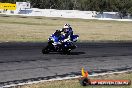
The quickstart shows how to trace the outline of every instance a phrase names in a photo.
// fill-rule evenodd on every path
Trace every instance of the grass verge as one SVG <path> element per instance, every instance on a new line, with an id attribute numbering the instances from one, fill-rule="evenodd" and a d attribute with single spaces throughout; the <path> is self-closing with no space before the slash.
<path id="1" fill-rule="evenodd" d="M 56 81 L 47 82 L 35 84 L 30 85 L 18 86 L 16 87 L 19 88 L 132 88 L 132 85 L 124 86 L 88 86 L 84 87 L 80 85 L 78 79 L 72 79 L 70 80 Z M 128 79 L 132 81 L 132 73 L 130 72 L 126 72 L 128 73 L 124 73 L 116 74 L 118 73 L 115 74 L 102 76 L 92 77 L 89 78 L 94 79 Z"/>
<path id="2" fill-rule="evenodd" d="M 11 42 L 15 41 L 16 42 L 38 42 L 47 41 L 48 37 L 57 29 L 58 29 L 62 28 L 65 23 L 67 23 L 71 24 L 74 30 L 74 33 L 79 35 L 79 41 L 131 41 L 132 39 L 132 27 L 131 22 L 126 22 L 108 21 L 91 20 L 77 19 L 73 19 L 59 18 L 55 18 L 37 17 L 31 17 L 13 16 L 0 16 L 0 42 L 7 42 L 7 41 Z"/>

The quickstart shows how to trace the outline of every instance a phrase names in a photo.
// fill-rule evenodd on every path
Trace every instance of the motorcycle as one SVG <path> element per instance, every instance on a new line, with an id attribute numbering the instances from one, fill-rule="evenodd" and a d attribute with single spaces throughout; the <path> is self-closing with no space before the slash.
<path id="1" fill-rule="evenodd" d="M 47 54 L 51 52 L 59 52 L 63 54 L 70 54 L 71 50 L 75 49 L 77 46 L 72 42 L 76 42 L 77 41 L 79 36 L 77 35 L 72 35 L 68 38 L 65 38 L 65 36 L 61 34 L 60 36 L 59 34 L 59 36 L 54 33 L 54 34 L 51 35 L 48 40 L 48 45 L 44 48 L 42 49 L 42 53 L 45 54 Z"/>

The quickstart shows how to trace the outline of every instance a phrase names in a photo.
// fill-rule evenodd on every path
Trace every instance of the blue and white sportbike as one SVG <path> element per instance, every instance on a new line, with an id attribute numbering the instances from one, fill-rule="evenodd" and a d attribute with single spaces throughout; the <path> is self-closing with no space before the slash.
<path id="1" fill-rule="evenodd" d="M 65 35 L 63 34 L 61 34 L 61 32 L 57 30 L 57 31 L 50 36 L 48 40 L 48 45 L 42 49 L 42 53 L 45 54 L 47 54 L 51 52 L 59 52 L 63 54 L 70 54 L 71 50 L 75 49 L 77 46 L 73 43 L 77 41 L 79 36 L 77 35 L 69 35 L 69 37 L 65 37 Z"/>

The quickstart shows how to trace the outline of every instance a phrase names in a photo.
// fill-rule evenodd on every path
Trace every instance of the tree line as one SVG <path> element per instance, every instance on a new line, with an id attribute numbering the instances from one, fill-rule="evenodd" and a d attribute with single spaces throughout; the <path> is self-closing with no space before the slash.
<path id="1" fill-rule="evenodd" d="M 0 2 L 4 2 L 15 3 L 16 1 L 20 2 L 21 1 L 27 1 L 31 2 L 32 7 L 36 8 L 45 9 L 54 9 L 69 10 L 75 10 L 90 11 L 95 11 L 102 12 L 106 11 L 115 12 L 119 12 L 122 17 L 125 16 L 129 15 L 128 14 L 132 16 L 132 0 L 0 0 Z"/>

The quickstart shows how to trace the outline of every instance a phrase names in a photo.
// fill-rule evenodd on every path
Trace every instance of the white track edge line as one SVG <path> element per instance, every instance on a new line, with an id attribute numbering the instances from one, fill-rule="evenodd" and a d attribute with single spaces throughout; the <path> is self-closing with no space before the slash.
<path id="1" fill-rule="evenodd" d="M 29 82 L 25 83 L 15 84 L 8 85 L 1 87 L 0 88 L 7 88 L 12 87 L 25 85 L 34 84 L 45 82 L 56 81 L 58 81 L 65 80 L 78 78 L 83 76 L 76 76 L 74 77 L 67 77 L 61 78 L 57 78 L 46 80 L 37 81 Z M 88 76 L 92 77 L 101 76 L 113 74 L 118 73 L 118 74 L 121 73 L 132 72 L 132 70 L 128 70 L 126 71 L 114 72 L 106 73 L 102 73 L 90 75 Z"/>

